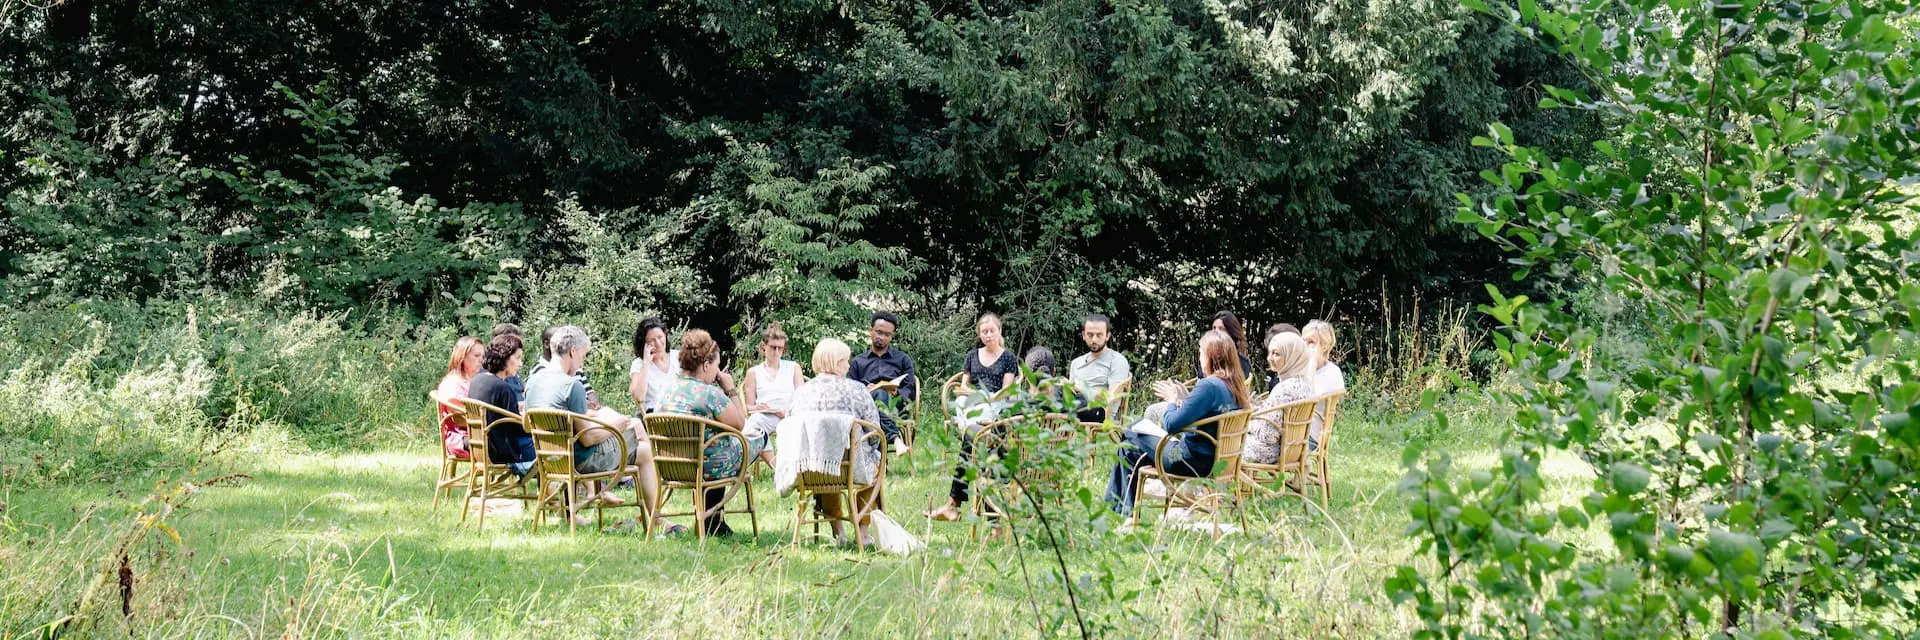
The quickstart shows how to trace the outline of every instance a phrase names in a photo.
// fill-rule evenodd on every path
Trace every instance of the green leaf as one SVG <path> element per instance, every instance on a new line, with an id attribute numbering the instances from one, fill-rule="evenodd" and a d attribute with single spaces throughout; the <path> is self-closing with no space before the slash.
<path id="1" fill-rule="evenodd" d="M 1635 495 L 1645 490 L 1650 483 L 1651 474 L 1646 468 L 1630 462 L 1621 461 L 1611 464 L 1609 475 L 1612 486 L 1616 491 L 1624 495 Z"/>

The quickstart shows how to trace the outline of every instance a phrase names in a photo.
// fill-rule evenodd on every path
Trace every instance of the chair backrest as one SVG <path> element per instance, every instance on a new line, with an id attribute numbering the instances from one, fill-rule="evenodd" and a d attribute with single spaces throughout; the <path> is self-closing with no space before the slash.
<path id="1" fill-rule="evenodd" d="M 1308 453 L 1308 432 L 1319 405 L 1317 399 L 1306 399 L 1254 413 L 1249 420 L 1249 429 L 1254 419 L 1265 419 L 1274 424 L 1280 431 L 1280 448 L 1275 465 L 1286 469 L 1298 466 Z"/>
<path id="2" fill-rule="evenodd" d="M 503 424 L 524 424 L 523 419 L 514 412 L 474 399 L 465 399 L 463 403 L 464 410 L 462 416 L 469 431 L 469 449 L 472 459 L 481 464 L 491 463 L 491 459 L 488 455 L 488 433 L 493 427 Z M 490 420 L 495 414 L 501 417 Z"/>
<path id="3" fill-rule="evenodd" d="M 1330 450 L 1333 438 L 1334 429 L 1340 406 L 1346 392 L 1342 390 L 1316 398 L 1312 415 L 1312 419 L 1321 422 L 1321 429 L 1319 440 L 1318 455 L 1326 456 Z"/>
<path id="4" fill-rule="evenodd" d="M 462 413 L 463 399 L 455 399 L 443 398 L 437 390 L 430 390 L 427 394 L 436 406 L 436 417 L 438 421 L 444 422 L 449 418 Z"/>
<path id="5" fill-rule="evenodd" d="M 1215 447 L 1215 459 L 1211 477 L 1233 479 L 1239 475 L 1239 467 L 1243 452 L 1251 411 L 1244 409 L 1219 414 L 1212 418 L 1196 422 L 1189 429 L 1210 424 L 1216 426 Z"/>
<path id="6" fill-rule="evenodd" d="M 646 429 L 652 445 L 655 465 L 661 482 L 699 482 L 705 460 L 705 450 L 710 441 L 729 439 L 737 441 L 744 452 L 747 443 L 739 430 L 720 422 L 698 416 L 668 413 L 656 413 L 645 417 Z M 749 466 L 743 462 L 740 470 L 743 475 Z M 709 436 L 709 430 L 718 432 Z"/>
<path id="7" fill-rule="evenodd" d="M 1133 380 L 1129 378 L 1109 388 L 1107 414 L 1109 421 L 1116 425 L 1124 425 L 1128 401 L 1128 397 L 1132 389 Z"/>
<path id="8" fill-rule="evenodd" d="M 800 472 L 796 486 L 812 489 L 824 489 L 843 488 L 850 478 L 855 477 L 856 453 L 863 447 L 884 451 L 886 442 L 884 432 L 878 424 L 857 419 L 851 421 L 847 448 L 843 453 L 838 471 L 832 474 L 806 471 Z M 885 455 L 880 455 L 875 470 L 875 479 L 882 477 L 886 466 Z M 855 483 L 856 487 L 870 484 Z"/>
<path id="9" fill-rule="evenodd" d="M 626 454 L 621 460 L 631 460 L 631 452 L 627 450 L 618 430 L 611 425 L 588 416 L 567 411 L 550 409 L 530 409 L 524 413 L 522 424 L 535 441 L 538 466 L 544 472 L 563 474 L 576 473 L 574 454 L 574 448 L 582 433 L 597 430 L 604 430 L 612 432 L 610 440 Z"/>
<path id="10" fill-rule="evenodd" d="M 538 466 L 543 471 L 561 474 L 573 473 L 573 452 L 574 426 L 571 419 L 575 415 L 567 411 L 547 409 L 529 409 L 523 417 L 523 424 L 535 441 Z"/>

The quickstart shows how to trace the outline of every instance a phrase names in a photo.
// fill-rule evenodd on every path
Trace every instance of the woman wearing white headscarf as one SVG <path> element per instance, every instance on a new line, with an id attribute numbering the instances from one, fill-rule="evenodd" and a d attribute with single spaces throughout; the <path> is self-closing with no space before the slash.
<path id="1" fill-rule="evenodd" d="M 1255 409 L 1256 417 L 1250 421 L 1245 455 L 1248 461 L 1261 464 L 1274 464 L 1279 459 L 1282 431 L 1278 413 L 1260 414 L 1267 410 L 1314 397 L 1312 381 L 1310 377 L 1315 359 L 1312 347 L 1297 333 L 1280 333 L 1271 337 L 1266 345 L 1268 366 L 1275 375 L 1276 383 Z"/>

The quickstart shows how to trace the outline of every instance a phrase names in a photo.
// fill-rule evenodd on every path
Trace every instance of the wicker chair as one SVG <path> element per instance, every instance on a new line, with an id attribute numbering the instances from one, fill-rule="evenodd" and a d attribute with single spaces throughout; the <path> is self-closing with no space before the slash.
<path id="1" fill-rule="evenodd" d="M 860 494 L 882 484 L 885 476 L 885 433 L 877 424 L 854 419 L 850 427 L 849 442 L 837 474 L 814 472 L 801 472 L 793 485 L 797 500 L 793 544 L 797 545 L 801 538 L 801 530 L 804 525 L 813 524 L 812 537 L 821 537 L 820 524 L 841 521 L 846 522 L 854 529 L 857 547 L 868 543 L 860 533 L 858 523 L 874 510 L 881 508 L 882 496 L 876 495 L 872 500 L 862 503 L 857 498 Z M 857 483 L 854 469 L 856 452 L 861 447 L 875 447 L 883 451 L 871 481 L 867 483 Z M 840 497 L 842 516 L 837 518 L 826 515 L 816 508 L 811 498 L 817 495 L 830 495 Z"/>
<path id="2" fill-rule="evenodd" d="M 471 457 L 462 459 L 448 451 L 444 439 L 444 435 L 440 429 L 435 429 L 436 439 L 435 447 L 441 454 L 441 465 L 434 489 L 433 509 L 436 511 L 443 495 L 450 498 L 455 491 L 459 491 L 468 483 L 468 479 L 472 472 Z M 447 399 L 440 396 L 437 391 L 429 391 L 428 395 L 436 407 L 436 428 L 451 417 L 463 414 L 462 403 L 464 399 Z"/>
<path id="3" fill-rule="evenodd" d="M 1106 409 L 1106 420 L 1102 422 L 1079 422 L 1089 441 L 1097 439 L 1103 434 L 1108 439 L 1116 444 L 1120 441 L 1123 427 L 1127 424 L 1126 415 L 1132 380 L 1128 379 L 1108 389 L 1108 403 Z"/>
<path id="4" fill-rule="evenodd" d="M 536 470 L 540 475 L 537 512 L 533 527 L 536 534 L 548 511 L 557 511 L 567 515 L 569 534 L 573 533 L 576 527 L 571 514 L 581 498 L 576 492 L 576 484 L 595 480 L 613 486 L 631 472 L 632 450 L 619 429 L 594 417 L 560 410 L 533 409 L 524 413 L 525 426 L 535 440 L 537 461 Z M 582 434 L 604 429 L 613 433 L 604 443 L 616 445 L 621 463 L 611 470 L 600 472 L 584 472 L 579 469 L 574 451 Z M 604 511 L 607 506 L 603 501 L 594 500 L 597 526 L 605 527 Z M 637 495 L 631 505 L 644 507 Z"/>
<path id="5" fill-rule="evenodd" d="M 1305 477 L 1309 459 L 1308 432 L 1317 404 L 1316 400 L 1308 399 L 1253 413 L 1249 419 L 1249 431 L 1256 420 L 1265 419 L 1279 426 L 1281 434 L 1278 456 L 1274 462 L 1264 463 L 1243 459 L 1240 465 L 1239 488 L 1244 496 L 1258 492 L 1273 495 L 1294 492 L 1281 486 L 1270 486 L 1269 483 L 1278 483 L 1291 475 L 1297 480 Z"/>
<path id="6" fill-rule="evenodd" d="M 1011 450 L 1017 459 L 1032 458 L 1022 450 L 1031 447 L 1082 447 L 1085 434 L 1075 416 L 1051 413 L 1038 416 L 1008 416 L 982 426 L 973 439 L 973 449 L 976 462 L 984 455 L 1003 455 Z M 975 540 L 979 540 L 979 527 L 988 519 L 1006 519 L 1010 514 L 1008 507 L 1021 497 L 1020 487 L 1063 487 L 1073 479 L 1061 476 L 1048 467 L 1024 470 L 1017 484 L 999 474 L 985 472 L 986 467 L 981 466 L 982 472 L 976 474 L 974 485 L 976 499 L 971 501 L 975 517 L 969 535 Z M 1023 440 L 1011 434 L 1011 428 L 1022 420 L 1042 419 L 1044 436 L 1041 441 Z M 1004 506 L 995 499 L 996 494 L 1008 502 Z"/>
<path id="7" fill-rule="evenodd" d="M 526 480 L 535 475 L 531 470 L 527 476 L 515 476 L 508 465 L 491 462 L 488 434 L 493 428 L 507 424 L 524 425 L 523 419 L 513 412 L 474 399 L 467 399 L 463 401 L 465 421 L 468 427 L 470 460 L 469 482 L 463 504 L 461 520 L 464 523 L 475 499 L 481 501 L 476 527 L 483 530 L 486 511 L 486 500 L 499 498 L 533 502 L 539 500 L 538 492 L 527 487 Z M 487 420 L 489 413 L 504 416 L 491 422 Z"/>
<path id="8" fill-rule="evenodd" d="M 749 444 L 740 430 L 713 420 L 691 415 L 660 413 L 647 416 L 645 424 L 654 452 L 654 461 L 661 488 L 661 517 L 694 516 L 696 537 L 704 542 L 706 531 L 699 521 L 711 508 L 706 502 L 706 490 L 720 488 L 726 491 L 721 503 L 731 502 L 734 493 L 745 490 L 745 508 L 730 510 L 722 507 L 721 514 L 746 513 L 750 518 L 753 535 L 757 537 L 759 533 L 749 473 L 751 460 L 745 458 Z M 731 439 L 740 445 L 743 457 L 738 475 L 708 480 L 703 471 L 707 459 L 705 451 L 707 446 Z M 665 504 L 671 501 L 672 492 L 678 489 L 692 490 L 692 510 L 683 512 L 665 512 Z M 647 527 L 650 535 L 652 527 L 651 521 Z"/>
<path id="9" fill-rule="evenodd" d="M 1214 530 L 1218 536 L 1219 512 L 1224 507 L 1233 509 L 1238 523 L 1245 529 L 1245 516 L 1239 505 L 1237 484 L 1250 411 L 1244 409 L 1225 413 L 1196 423 L 1183 433 L 1191 433 L 1189 437 L 1210 440 L 1215 446 L 1215 460 L 1210 474 L 1204 477 L 1175 474 L 1161 465 L 1166 448 L 1175 438 L 1163 438 L 1153 455 L 1151 464 L 1141 468 L 1134 486 L 1136 514 L 1145 500 L 1145 481 L 1150 478 L 1162 480 L 1167 495 L 1162 499 L 1164 517 L 1177 502 L 1191 509 L 1205 509 L 1211 513 L 1215 524 Z M 1211 423 L 1217 427 L 1218 437 L 1213 437 L 1192 429 Z M 1180 490 L 1190 484 L 1199 489 L 1189 495 Z M 1214 481 L 1224 482 L 1224 488 L 1208 486 Z"/>
<path id="10" fill-rule="evenodd" d="M 1339 408 L 1346 392 L 1341 391 L 1317 398 L 1313 417 L 1321 421 L 1321 429 L 1318 448 L 1307 453 L 1306 476 L 1306 485 L 1319 486 L 1322 509 L 1327 508 L 1331 489 L 1329 457 L 1330 458 Z"/>

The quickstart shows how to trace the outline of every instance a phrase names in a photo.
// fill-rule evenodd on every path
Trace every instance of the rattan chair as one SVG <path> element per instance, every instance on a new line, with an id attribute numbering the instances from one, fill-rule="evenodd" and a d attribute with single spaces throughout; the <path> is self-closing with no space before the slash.
<path id="1" fill-rule="evenodd" d="M 801 472 L 793 486 L 796 496 L 796 518 L 792 544 L 798 545 L 803 525 L 812 525 L 812 537 L 821 537 L 820 525 L 837 521 L 846 522 L 853 528 L 857 546 L 863 547 L 868 543 L 860 533 L 859 524 L 871 512 L 882 507 L 883 497 L 879 495 L 864 503 L 857 499 L 861 492 L 882 485 L 885 475 L 885 432 L 876 424 L 855 419 L 850 426 L 849 447 L 844 451 L 838 474 L 815 472 Z M 867 483 L 857 483 L 855 468 L 856 451 L 862 447 L 874 447 L 883 451 L 871 481 Z M 840 498 L 842 516 L 837 518 L 825 514 L 817 508 L 812 497 L 817 495 L 831 495 Z"/>
<path id="2" fill-rule="evenodd" d="M 1160 479 L 1165 487 L 1166 494 L 1162 500 L 1164 518 L 1177 502 L 1191 510 L 1208 510 L 1212 515 L 1216 537 L 1219 531 L 1219 515 L 1222 508 L 1233 508 L 1238 523 L 1245 530 L 1245 516 L 1239 505 L 1237 484 L 1250 411 L 1244 409 L 1225 413 L 1196 423 L 1181 433 L 1190 433 L 1189 438 L 1205 439 L 1214 443 L 1216 452 L 1213 466 L 1208 476 L 1190 476 L 1173 473 L 1161 464 L 1167 446 L 1175 439 L 1171 436 L 1161 439 L 1149 465 L 1141 467 L 1134 486 L 1136 515 L 1146 499 L 1144 487 L 1147 479 Z M 1218 436 L 1210 436 L 1194 429 L 1210 423 L 1216 425 Z M 1190 484 L 1198 489 L 1191 493 L 1183 493 L 1181 489 Z"/>
<path id="3" fill-rule="evenodd" d="M 570 535 L 575 531 L 575 524 L 571 516 L 579 507 L 581 496 L 577 495 L 576 486 L 583 482 L 605 482 L 609 493 L 632 468 L 632 450 L 619 429 L 610 424 L 590 416 L 559 410 L 535 409 L 526 411 L 524 418 L 526 428 L 535 440 L 537 461 L 536 471 L 540 476 L 533 529 L 536 534 L 548 511 L 564 513 Z M 603 444 L 610 443 L 617 447 L 620 463 L 610 470 L 601 472 L 584 472 L 579 470 L 574 452 L 581 435 L 598 430 L 610 431 L 611 435 Z M 597 527 L 605 527 L 604 510 L 608 507 L 602 500 L 594 500 Z M 630 504 L 641 508 L 645 521 L 645 506 L 638 495 Z"/>
<path id="4" fill-rule="evenodd" d="M 1331 489 L 1330 468 L 1329 462 L 1340 405 L 1346 391 L 1340 391 L 1317 398 L 1313 415 L 1321 421 L 1321 431 L 1317 448 L 1307 453 L 1306 476 L 1306 485 L 1319 487 L 1321 504 L 1323 509 L 1327 508 Z"/>
<path id="5" fill-rule="evenodd" d="M 757 537 L 759 533 L 749 473 L 748 442 L 740 430 L 710 419 L 684 414 L 658 413 L 645 417 L 646 430 L 652 444 L 655 465 L 661 488 L 661 517 L 694 516 L 696 537 L 704 542 L 706 532 L 700 521 L 712 507 L 706 504 L 706 489 L 725 489 L 720 515 L 742 513 L 749 514 L 753 535 Z M 709 445 L 732 439 L 740 445 L 743 458 L 737 476 L 707 480 L 703 471 L 707 460 L 705 450 Z M 692 510 L 684 512 L 665 512 L 675 489 L 692 490 Z M 745 508 L 728 509 L 724 507 L 736 493 L 745 492 Z M 647 529 L 651 533 L 651 520 Z"/>
<path id="6" fill-rule="evenodd" d="M 1246 459 L 1240 463 L 1239 487 L 1245 496 L 1259 491 L 1271 496 L 1289 492 L 1298 496 L 1282 482 L 1290 475 L 1297 480 L 1305 478 L 1309 451 L 1307 435 L 1317 404 L 1317 400 L 1307 399 L 1253 413 L 1249 419 L 1249 432 L 1255 422 L 1262 419 L 1269 420 L 1280 428 L 1280 440 L 1277 458 L 1272 463 L 1261 463 Z M 1269 486 L 1270 481 L 1279 486 Z"/>
<path id="7" fill-rule="evenodd" d="M 1085 433 L 1074 416 L 1051 413 L 1042 415 L 1025 415 L 1007 416 L 983 426 L 973 437 L 973 454 L 976 468 L 981 470 L 974 477 L 972 508 L 975 518 L 970 529 L 972 539 L 979 540 L 979 527 L 989 519 L 1004 520 L 1010 516 L 1009 506 L 1022 497 L 1021 487 L 1063 487 L 1072 479 L 1059 475 L 1049 466 L 1020 469 L 1019 484 L 997 473 L 989 473 L 990 466 L 977 464 L 983 455 L 1005 456 L 1011 451 L 1016 459 L 1031 459 L 1036 455 L 1025 451 L 1032 447 L 1083 447 Z M 1019 422 L 1036 419 L 1043 421 L 1041 441 L 1018 438 L 1011 430 Z"/>
<path id="8" fill-rule="evenodd" d="M 458 416 L 464 413 L 462 406 L 463 399 L 447 399 L 440 397 L 437 391 L 429 391 L 428 395 L 435 405 L 435 420 L 436 448 L 441 454 L 441 465 L 434 489 L 433 510 L 437 510 L 443 496 L 450 497 L 465 486 L 472 472 L 471 457 L 462 459 L 447 450 L 444 432 L 439 427 L 451 416 Z"/>
<path id="9" fill-rule="evenodd" d="M 1108 389 L 1105 421 L 1099 422 L 1089 422 L 1083 421 L 1079 423 L 1089 441 L 1105 438 L 1116 444 L 1121 440 L 1122 430 L 1127 423 L 1126 414 L 1131 387 L 1132 379 L 1128 379 Z"/>
<path id="10" fill-rule="evenodd" d="M 526 476 L 515 476 L 508 465 L 491 462 L 488 435 L 493 428 L 509 424 L 525 426 L 523 419 L 513 412 L 473 399 L 463 400 L 464 416 L 469 432 L 470 471 L 468 486 L 463 503 L 461 522 L 465 521 L 475 499 L 481 501 L 476 527 L 483 530 L 487 500 L 496 498 L 535 502 L 539 499 L 537 491 L 527 487 L 527 479 L 537 477 L 533 470 Z M 503 417 L 488 422 L 489 412 Z"/>

